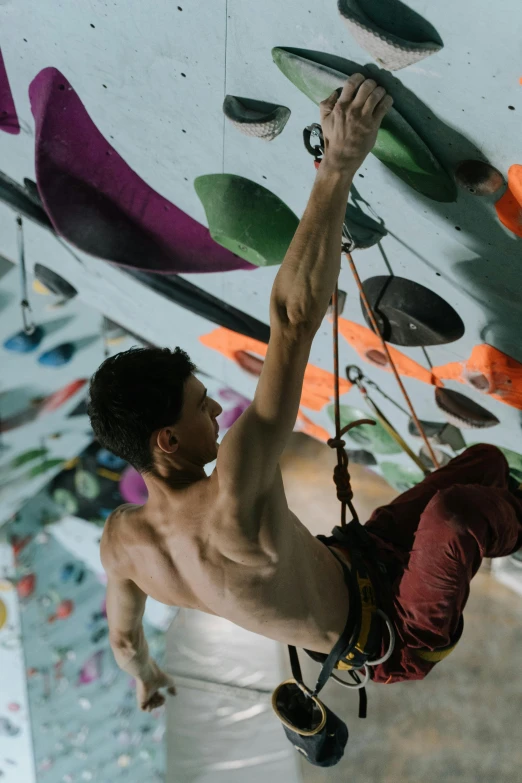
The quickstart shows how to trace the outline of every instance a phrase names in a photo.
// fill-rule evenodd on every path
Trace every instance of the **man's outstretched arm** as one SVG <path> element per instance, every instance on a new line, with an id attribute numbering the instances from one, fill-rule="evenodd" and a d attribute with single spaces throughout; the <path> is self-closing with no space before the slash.
<path id="1" fill-rule="evenodd" d="M 217 473 L 220 478 L 220 490 L 228 499 L 228 508 L 236 507 L 234 518 L 243 519 L 241 529 L 248 540 L 255 541 L 258 533 L 256 515 L 250 511 L 273 483 L 280 457 L 294 428 L 300 401 L 304 376 L 313 339 L 326 313 L 340 270 L 342 226 L 350 187 L 355 172 L 374 145 L 381 121 L 392 104 L 392 99 L 373 81 L 357 74 L 349 78 L 341 92 L 337 91 L 321 104 L 321 121 L 325 143 L 325 154 L 317 175 L 307 207 L 275 279 L 270 302 L 271 338 L 253 402 L 225 435 L 217 458 Z M 234 528 L 232 538 L 237 541 L 238 535 Z"/>

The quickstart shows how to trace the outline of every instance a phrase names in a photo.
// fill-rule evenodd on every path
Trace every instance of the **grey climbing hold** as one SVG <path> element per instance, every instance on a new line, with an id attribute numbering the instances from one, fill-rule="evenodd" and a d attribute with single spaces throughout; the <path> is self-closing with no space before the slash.
<path id="1" fill-rule="evenodd" d="M 435 400 L 436 404 L 443 413 L 449 422 L 459 427 L 475 429 L 479 429 L 491 427 L 500 423 L 498 418 L 487 410 L 459 392 L 443 388 L 435 388 Z"/>
<path id="2" fill-rule="evenodd" d="M 243 134 L 269 141 L 277 137 L 283 130 L 292 112 L 287 107 L 246 98 L 227 95 L 224 100 L 223 111 L 228 120 Z"/>
<path id="3" fill-rule="evenodd" d="M 387 2 L 378 4 L 369 0 L 338 0 L 338 9 L 350 32 L 359 45 L 373 56 L 378 63 L 388 70 L 398 70 L 424 59 L 437 52 L 443 47 L 442 40 L 430 40 L 438 37 L 434 28 L 415 12 L 395 0 L 387 0 Z"/>
<path id="4" fill-rule="evenodd" d="M 431 470 L 435 467 L 432 459 L 427 447 L 423 446 L 420 450 L 419 455 L 420 458 L 425 467 Z M 451 456 L 445 452 L 440 449 L 434 448 L 434 453 L 437 459 L 439 468 L 448 464 L 451 460 Z"/>

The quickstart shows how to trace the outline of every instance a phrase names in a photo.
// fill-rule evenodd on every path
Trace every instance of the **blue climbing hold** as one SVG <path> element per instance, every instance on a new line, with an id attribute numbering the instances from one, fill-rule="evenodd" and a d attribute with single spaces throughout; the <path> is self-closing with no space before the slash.
<path id="1" fill-rule="evenodd" d="M 123 469 L 128 464 L 125 460 L 117 456 L 105 448 L 101 448 L 96 455 L 96 460 L 99 465 L 113 471 L 118 471 Z"/>
<path id="2" fill-rule="evenodd" d="M 72 358 L 75 352 L 75 347 L 73 343 L 64 343 L 52 349 L 41 354 L 37 361 L 44 366 L 57 367 L 62 366 L 68 363 Z"/>
<path id="3" fill-rule="evenodd" d="M 72 576 L 75 570 L 75 565 L 72 563 L 67 563 L 61 568 L 60 578 L 62 582 L 67 582 Z"/>
<path id="4" fill-rule="evenodd" d="M 42 327 L 36 326 L 32 334 L 28 335 L 23 331 L 21 331 L 9 338 L 3 343 L 3 347 L 7 350 L 18 353 L 28 353 L 36 349 L 44 337 L 44 331 Z"/>

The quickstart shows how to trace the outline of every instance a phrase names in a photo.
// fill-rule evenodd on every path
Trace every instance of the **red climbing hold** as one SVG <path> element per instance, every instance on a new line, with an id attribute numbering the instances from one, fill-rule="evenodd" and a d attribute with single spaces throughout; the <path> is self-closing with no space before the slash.
<path id="1" fill-rule="evenodd" d="M 19 579 L 17 586 L 18 595 L 22 598 L 26 598 L 30 597 L 33 593 L 35 589 L 36 583 L 36 578 L 35 574 L 29 574 Z"/>
<path id="2" fill-rule="evenodd" d="M 496 202 L 495 207 L 499 220 L 511 231 L 518 236 L 522 237 L 522 165 L 514 164 L 508 169 L 508 186 L 506 191 L 502 197 Z"/>

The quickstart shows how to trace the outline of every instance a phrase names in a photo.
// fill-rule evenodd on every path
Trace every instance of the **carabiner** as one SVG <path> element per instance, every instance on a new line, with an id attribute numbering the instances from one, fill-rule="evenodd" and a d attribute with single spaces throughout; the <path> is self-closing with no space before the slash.
<path id="1" fill-rule="evenodd" d="M 352 384 L 359 385 L 364 379 L 364 375 L 359 367 L 355 365 L 346 366 L 345 370 L 347 378 Z"/>
<path id="2" fill-rule="evenodd" d="M 324 153 L 324 139 L 321 126 L 316 122 L 305 128 L 303 131 L 303 139 L 306 150 L 312 155 L 313 155 L 316 161 L 320 161 Z M 317 140 L 317 144 L 312 145 L 312 137 Z"/>

